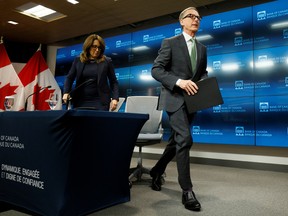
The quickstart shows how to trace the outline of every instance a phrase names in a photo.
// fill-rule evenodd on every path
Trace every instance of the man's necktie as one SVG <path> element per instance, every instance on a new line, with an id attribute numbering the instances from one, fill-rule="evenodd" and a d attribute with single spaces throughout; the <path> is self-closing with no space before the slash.
<path id="1" fill-rule="evenodd" d="M 190 59 L 191 59 L 192 69 L 193 75 L 196 71 L 196 64 L 197 60 L 196 62 L 197 58 L 196 51 L 196 45 L 195 40 L 196 39 L 192 38 L 190 39 L 192 44 L 191 47 Z"/>

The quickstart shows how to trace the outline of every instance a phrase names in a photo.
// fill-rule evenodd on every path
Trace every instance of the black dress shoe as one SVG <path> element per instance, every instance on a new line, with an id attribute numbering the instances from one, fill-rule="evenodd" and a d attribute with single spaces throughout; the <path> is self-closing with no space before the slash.
<path id="1" fill-rule="evenodd" d="M 152 178 L 152 182 L 151 186 L 152 190 L 159 191 L 161 191 L 162 179 L 161 180 L 162 176 L 161 175 L 152 173 L 150 171 L 150 175 Z"/>
<path id="2" fill-rule="evenodd" d="M 187 192 L 183 192 L 182 197 L 182 202 L 186 209 L 194 211 L 200 211 L 201 207 L 201 205 L 196 198 L 196 197 L 193 191 L 189 191 Z"/>

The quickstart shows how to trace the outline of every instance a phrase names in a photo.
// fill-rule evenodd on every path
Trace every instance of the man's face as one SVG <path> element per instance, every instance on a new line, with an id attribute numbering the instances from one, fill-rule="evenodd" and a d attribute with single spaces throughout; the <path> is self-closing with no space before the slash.
<path id="1" fill-rule="evenodd" d="M 184 15 L 182 19 L 180 21 L 181 26 L 182 24 L 183 30 L 184 31 L 188 33 L 191 32 L 196 33 L 198 31 L 200 23 L 200 19 L 201 19 L 198 12 L 192 9 L 191 10 L 187 10 Z"/>

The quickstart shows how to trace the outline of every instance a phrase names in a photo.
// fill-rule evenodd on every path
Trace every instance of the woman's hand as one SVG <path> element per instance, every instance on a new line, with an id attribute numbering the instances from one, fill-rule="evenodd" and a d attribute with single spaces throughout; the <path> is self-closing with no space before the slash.
<path id="1" fill-rule="evenodd" d="M 68 97 L 68 95 L 70 94 L 67 93 L 63 94 L 63 95 L 62 99 L 65 104 L 67 103 Z"/>
<path id="2" fill-rule="evenodd" d="M 118 101 L 114 99 L 110 102 L 110 110 L 113 111 L 117 108 Z"/>

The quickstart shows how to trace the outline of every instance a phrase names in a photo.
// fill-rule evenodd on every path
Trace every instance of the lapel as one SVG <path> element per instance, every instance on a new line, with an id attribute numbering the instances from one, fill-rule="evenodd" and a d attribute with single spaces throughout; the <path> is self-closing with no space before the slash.
<path id="1" fill-rule="evenodd" d="M 184 52 L 185 61 L 186 61 L 190 71 L 191 74 L 192 72 L 192 67 L 190 58 L 190 54 L 188 49 L 187 44 L 185 40 L 185 36 L 184 38 L 183 34 L 180 34 L 178 40 L 179 38 L 179 47 L 182 52 Z"/>
<path id="2" fill-rule="evenodd" d="M 80 61 L 80 58 L 79 61 L 77 65 L 77 73 L 78 71 L 77 76 L 77 80 L 81 80 L 80 79 L 82 75 L 83 69 L 84 71 L 85 64 Z"/>
<path id="3" fill-rule="evenodd" d="M 196 45 L 197 55 L 196 70 L 196 71 L 197 72 L 200 62 L 200 61 L 202 54 L 201 52 L 202 50 L 197 40 L 198 39 L 195 39 Z M 195 75 L 196 74 L 195 72 L 194 77 Z"/>

